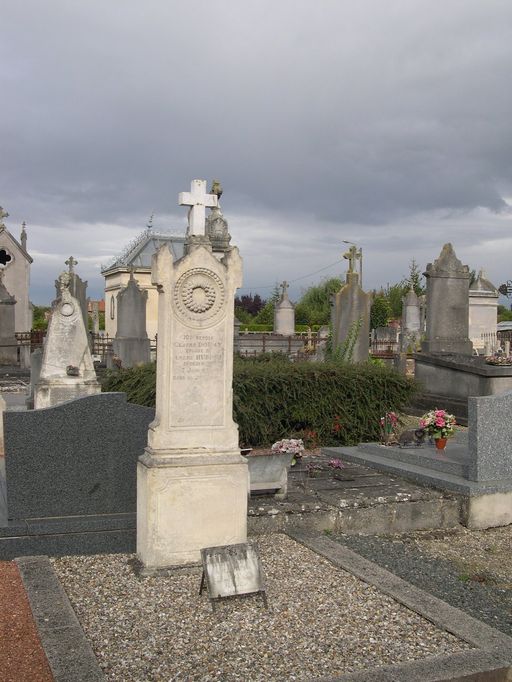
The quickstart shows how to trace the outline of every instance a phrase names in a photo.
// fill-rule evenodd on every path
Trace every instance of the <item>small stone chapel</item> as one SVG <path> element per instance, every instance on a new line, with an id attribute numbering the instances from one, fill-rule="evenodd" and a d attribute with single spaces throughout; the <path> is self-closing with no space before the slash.
<path id="1" fill-rule="evenodd" d="M 15 299 L 14 312 L 14 323 L 16 332 L 29 332 L 32 327 L 32 307 L 29 300 L 30 272 L 30 267 L 33 261 L 27 250 L 27 235 L 25 222 L 23 222 L 19 242 L 5 226 L 4 220 L 9 215 L 0 205 L 0 268 L 3 273 L 3 284 L 7 292 Z"/>

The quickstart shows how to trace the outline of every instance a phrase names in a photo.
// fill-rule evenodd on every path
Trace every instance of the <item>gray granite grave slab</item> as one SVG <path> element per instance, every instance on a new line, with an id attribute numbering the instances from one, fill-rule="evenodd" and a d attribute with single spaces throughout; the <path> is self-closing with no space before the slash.
<path id="1" fill-rule="evenodd" d="M 468 403 L 469 417 L 469 422 L 478 426 L 469 430 L 469 480 L 480 481 L 512 478 L 512 390 L 504 395 L 496 396 L 486 396 L 470 398 Z"/>
<path id="2" fill-rule="evenodd" d="M 8 515 L 9 520 L 48 517 L 59 517 L 83 515 L 133 513 L 136 508 L 136 464 L 146 445 L 148 426 L 155 414 L 152 409 L 127 403 L 125 393 L 105 393 L 85 397 L 50 408 L 26 412 L 9 412 L 5 414 L 5 454 Z"/>

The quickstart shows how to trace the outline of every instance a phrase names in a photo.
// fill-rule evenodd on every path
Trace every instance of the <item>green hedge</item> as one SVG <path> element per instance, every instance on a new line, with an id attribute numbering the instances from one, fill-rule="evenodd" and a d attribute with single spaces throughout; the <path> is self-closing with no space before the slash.
<path id="1" fill-rule="evenodd" d="M 303 437 L 311 444 L 317 442 L 322 445 L 351 445 L 363 441 L 377 440 L 379 436 L 379 419 L 387 411 L 400 411 L 409 403 L 416 388 L 412 381 L 387 368 L 369 365 L 347 365 L 311 363 L 291 363 L 278 359 L 265 362 L 236 358 L 234 365 L 233 393 L 234 417 L 240 428 L 240 443 L 252 446 L 266 446 L 283 437 Z M 126 392 L 130 402 L 151 406 L 155 404 L 155 364 L 133 369 L 108 373 L 102 390 Z"/>

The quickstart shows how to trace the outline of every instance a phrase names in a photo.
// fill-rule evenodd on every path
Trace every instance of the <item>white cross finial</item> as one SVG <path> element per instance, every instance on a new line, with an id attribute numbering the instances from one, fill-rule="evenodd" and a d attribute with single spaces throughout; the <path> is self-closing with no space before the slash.
<path id="1" fill-rule="evenodd" d="M 218 206 L 218 197 L 214 194 L 206 194 L 206 180 L 194 179 L 191 184 L 191 192 L 179 192 L 179 205 L 184 205 L 190 207 L 188 214 L 188 235 L 205 235 L 205 207 L 213 208 Z"/>

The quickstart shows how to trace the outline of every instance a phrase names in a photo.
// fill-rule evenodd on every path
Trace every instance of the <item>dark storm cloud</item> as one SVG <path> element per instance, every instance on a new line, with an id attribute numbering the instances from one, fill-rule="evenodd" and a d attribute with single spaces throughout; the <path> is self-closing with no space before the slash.
<path id="1" fill-rule="evenodd" d="M 371 226 L 390 224 L 400 239 L 419 214 L 440 211 L 471 212 L 479 206 L 497 214 L 508 211 L 507 198 L 512 196 L 512 158 L 510 65 L 512 61 L 512 7 L 508 0 L 404 0 L 347 2 L 342 0 L 253 0 L 208 2 L 100 0 L 25 0 L 20 3 L 2 2 L 0 54 L 1 117 L 0 122 L 0 198 L 15 220 L 80 232 L 80 223 L 142 226 L 150 213 L 181 215 L 176 196 L 195 177 L 222 179 L 226 202 L 233 214 L 272 219 L 286 234 L 328 236 L 335 225 L 358 226 L 356 238 L 372 234 Z M 461 226 L 460 238 L 470 243 Z M 422 235 L 413 240 L 418 248 Z"/>

